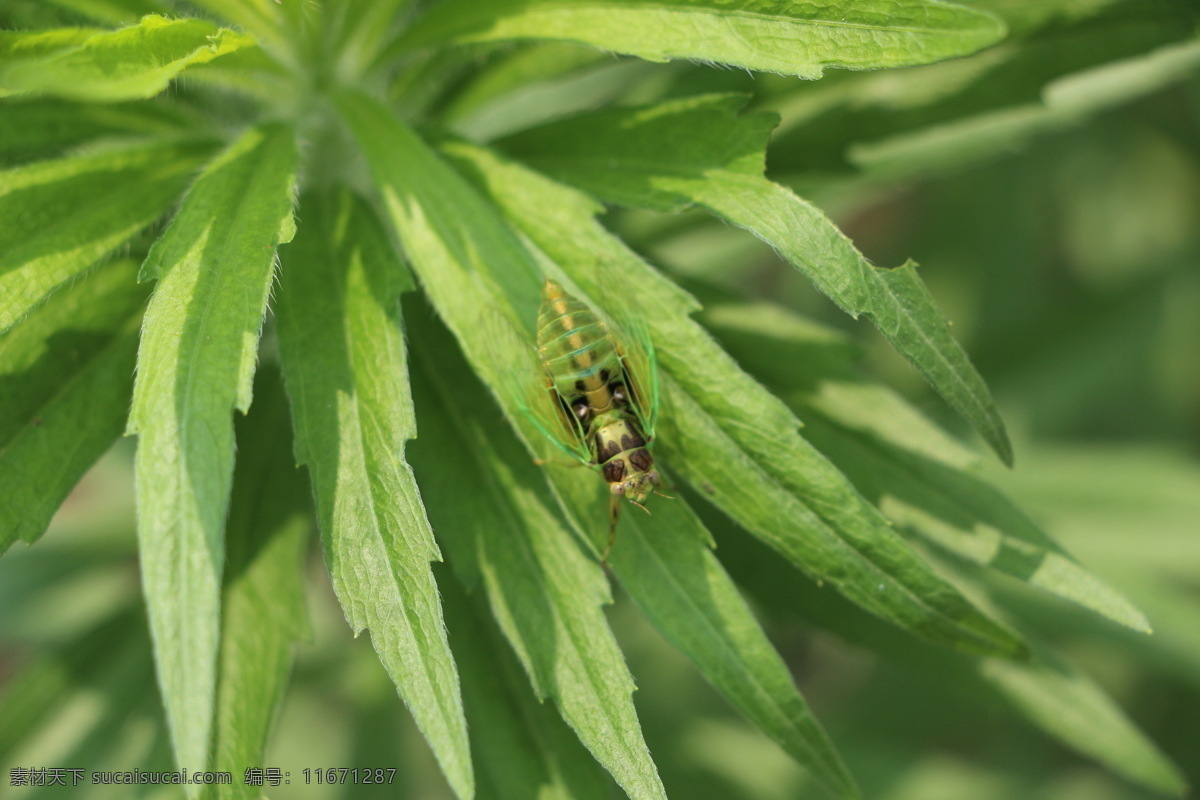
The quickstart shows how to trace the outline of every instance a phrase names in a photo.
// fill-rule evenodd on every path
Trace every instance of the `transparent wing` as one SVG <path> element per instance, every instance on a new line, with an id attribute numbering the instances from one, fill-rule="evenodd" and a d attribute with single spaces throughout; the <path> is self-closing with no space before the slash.
<path id="1" fill-rule="evenodd" d="M 497 388 L 503 395 L 501 400 L 518 409 L 542 434 L 570 456 L 585 464 L 592 463 L 592 453 L 581 424 L 560 399 L 537 357 L 534 347 L 514 327 L 505 315 L 497 309 L 488 309 L 482 316 L 483 337 L 491 359 L 496 366 L 500 384 Z"/>
<path id="2" fill-rule="evenodd" d="M 626 315 L 614 318 L 615 328 L 612 332 L 614 341 L 625 371 L 630 394 L 631 404 L 641 423 L 644 433 L 648 439 L 653 439 L 656 427 L 659 399 L 657 368 L 653 344 L 648 327 L 642 319 Z"/>

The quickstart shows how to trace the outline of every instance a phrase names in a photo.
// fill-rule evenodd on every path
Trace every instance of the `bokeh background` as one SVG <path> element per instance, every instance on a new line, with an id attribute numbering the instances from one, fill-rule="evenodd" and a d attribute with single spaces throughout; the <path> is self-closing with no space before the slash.
<path id="1" fill-rule="evenodd" d="M 1011 62 L 984 54 L 923 78 L 917 69 L 878 79 L 840 73 L 808 86 L 791 79 L 612 60 L 494 105 L 463 126 L 464 133 L 490 137 L 533 107 L 566 110 L 613 98 L 635 103 L 703 89 L 748 91 L 754 108 L 778 110 L 784 118 L 769 153 L 768 171 L 823 207 L 875 263 L 891 267 L 913 258 L 996 397 L 1016 443 L 1017 466 L 1009 471 L 981 452 L 981 469 L 1084 564 L 1143 608 L 1155 628 L 1151 637 L 1133 633 L 1007 580 L 992 579 L 992 589 L 1023 610 L 1030 625 L 1078 663 L 1183 770 L 1192 786 L 1200 785 L 1200 80 L 1195 69 L 1083 113 L 1029 121 L 1049 82 L 1105 61 L 1151 53 L 1169 37 L 1117 17 L 1103 38 L 1069 20 L 1029 39 Z M 813 586 L 750 538 L 711 514 L 722 560 L 741 585 L 869 798 L 885 800 L 1110 800 L 1157 797 L 1065 748 L 1027 722 L 973 674 Z M 133 519 L 132 441 L 121 441 L 83 480 L 37 547 L 15 546 L 0 562 L 0 766 L 114 767 L 170 763 L 140 606 Z M 292 785 L 268 793 L 277 798 L 392 797 L 437 800 L 451 796 L 366 639 L 351 638 L 314 546 L 309 566 L 313 640 L 302 647 L 266 765 L 291 771 Z M 609 614 L 639 685 L 636 700 L 648 743 L 672 797 L 778 800 L 819 796 L 798 767 L 727 706 L 619 593 Z M 612 211 L 605 221 L 656 264 L 701 295 L 769 299 L 849 334 L 861 349 L 863 367 L 964 438 L 962 426 L 868 324 L 847 319 L 762 243 L 700 215 Z M 388 790 L 299 785 L 302 768 L 398 766 L 398 783 Z M 54 709 L 34 738 L 6 739 L 5 730 L 50 698 Z M 956 120 L 976 121 L 972 131 L 937 128 Z M 903 108 L 923 87 L 938 95 Z M 1009 18 L 1019 32 L 1037 12 Z M 86 796 L 130 797 L 128 787 Z M 50 789 L 18 797 L 68 796 Z"/>

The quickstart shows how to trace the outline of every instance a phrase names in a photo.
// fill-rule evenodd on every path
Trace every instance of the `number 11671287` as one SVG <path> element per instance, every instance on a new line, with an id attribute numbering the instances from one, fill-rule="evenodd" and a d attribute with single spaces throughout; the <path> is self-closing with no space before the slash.
<path id="1" fill-rule="evenodd" d="M 307 768 L 302 771 L 305 784 L 393 784 L 397 772 L 397 768 L 335 768 L 315 769 Z"/>

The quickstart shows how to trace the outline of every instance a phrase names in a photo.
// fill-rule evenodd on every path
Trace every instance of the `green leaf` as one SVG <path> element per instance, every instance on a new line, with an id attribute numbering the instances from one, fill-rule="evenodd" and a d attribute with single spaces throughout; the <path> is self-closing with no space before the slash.
<path id="1" fill-rule="evenodd" d="M 1037 661 L 1025 665 L 988 659 L 980 664 L 981 674 L 1037 725 L 1080 752 L 1101 762 L 1119 774 L 1158 791 L 1180 796 L 1188 786 L 1183 774 L 1125 715 L 1113 701 L 1083 673 L 1048 652 L 1041 652 Z"/>
<path id="2" fill-rule="evenodd" d="M 209 165 L 191 189 L 168 229 L 152 248 L 141 270 L 144 276 L 159 279 L 144 320 L 128 433 L 139 435 L 136 463 L 138 529 L 141 567 L 159 679 L 177 763 L 187 769 L 204 769 L 209 762 L 216 686 L 221 585 L 224 562 L 224 525 L 234 461 L 233 409 L 248 410 L 258 341 L 278 243 L 290 241 L 296 152 L 291 129 L 282 125 L 251 129 Z"/>
<path id="3" fill-rule="evenodd" d="M 56 510 L 82 475 L 120 435 L 128 411 L 137 346 L 137 332 L 147 291 L 136 284 L 136 266 L 127 260 L 108 264 L 61 292 L 0 339 L 0 509 L 0 554 L 19 538 L 31 544 L 41 536 Z"/>
<path id="4" fill-rule="evenodd" d="M 492 359 L 495 332 L 486 320 L 507 292 L 488 293 L 482 289 L 492 279 L 518 290 L 528 289 L 523 298 L 534 304 L 525 318 L 532 320 L 541 283 L 530 256 L 477 193 L 383 109 L 360 97 L 345 97 L 338 103 L 365 151 L 396 226 L 429 297 L 456 334 L 477 371 L 495 391 L 509 379 L 508 365 Z M 711 680 L 731 693 L 731 699 L 808 764 L 841 795 L 853 795 L 848 777 L 804 706 L 781 663 L 765 641 L 731 583 L 720 581 L 720 567 L 710 559 L 705 580 L 686 580 L 687 590 L 679 589 L 680 581 L 642 586 L 646 603 L 657 604 L 656 593 L 665 592 L 674 604 L 656 618 L 695 657 Z M 576 483 L 592 499 L 603 484 L 592 475 L 576 474 Z M 693 537 L 702 550 L 704 539 L 694 522 L 684 525 L 684 535 Z M 519 464 L 525 460 L 516 452 L 510 458 L 498 459 L 491 469 L 502 473 L 501 463 Z M 497 581 L 494 588 L 520 596 L 520 584 Z M 680 608 L 701 609 L 701 616 L 677 614 Z M 521 419 L 511 404 L 506 410 L 513 421 Z M 556 488 L 572 478 L 555 475 Z M 488 565 L 476 560 L 486 582 Z M 741 661 L 742 646 L 752 654 L 752 659 Z M 699 627 L 701 635 L 685 633 Z M 622 774 L 607 763 L 619 780 Z"/>
<path id="5" fill-rule="evenodd" d="M 831 797 L 857 798 L 859 794 L 852 776 L 794 684 L 786 664 L 768 640 L 739 591 L 709 548 L 707 531 L 683 501 L 656 507 L 652 521 L 629 514 L 620 527 L 619 542 L 612 552 L 612 565 L 623 586 L 650 621 L 682 652 L 691 657 L 704 675 L 727 699 L 813 776 Z"/>
<path id="6" fill-rule="evenodd" d="M 689 316 L 696 302 L 656 273 L 594 221 L 598 207 L 582 195 L 478 149 L 463 145 L 449 148 L 468 172 L 472 172 L 513 223 L 592 296 L 614 298 L 612 287 L 638 287 L 621 299 L 621 311 L 646 321 L 657 343 L 664 411 L 659 440 L 669 463 L 731 516 L 819 580 L 827 580 L 864 607 L 931 640 L 979 653 L 1011 655 L 1023 649 L 1013 634 L 978 611 L 916 556 L 875 509 L 798 433 L 799 423 L 781 403 L 742 371 Z"/>
<path id="7" fill-rule="evenodd" d="M 480 264 L 483 257 L 504 259 L 506 254 L 526 270 L 533 269 L 520 245 L 474 193 L 411 132 L 382 107 L 359 95 L 340 95 L 338 106 L 367 158 L 386 205 L 393 226 L 406 248 L 410 263 L 444 317 L 454 309 L 470 315 L 470 322 L 481 326 L 480 303 L 471 304 L 474 294 L 470 289 L 452 297 L 455 276 L 466 265 Z M 636 798 L 665 797 L 662 786 L 644 745 L 625 747 L 620 739 L 593 738 L 596 719 L 612 725 L 590 709 L 577 712 L 563 703 L 563 713 L 582 738 L 624 787 Z M 541 663 L 535 682 L 541 692 L 557 670 L 558 665 Z M 572 657 L 571 671 L 578 674 L 596 654 Z M 578 696 L 586 701 L 586 692 L 596 692 L 591 675 Z M 575 629 L 569 635 L 582 647 L 592 644 Z M 596 584 L 593 578 L 590 619 L 595 619 Z M 525 654 L 527 668 L 535 662 L 533 654 Z M 506 631 L 516 639 L 515 621 Z M 510 568 L 532 567 L 517 560 Z M 460 324 L 464 320 L 456 313 L 451 319 Z M 491 236 L 491 240 L 481 245 L 478 238 Z M 562 585 L 555 585 L 554 592 L 562 592 Z M 545 511 L 541 511 L 542 524 L 546 524 Z M 585 568 L 576 561 L 577 571 Z M 544 552 L 537 561 L 544 563 Z"/>
<path id="8" fill-rule="evenodd" d="M 138 24 L 112 31 L 99 32 L 75 29 L 40 32 L 0 32 L 0 97 L 31 92 L 93 102 L 108 102 L 152 97 L 162 92 L 173 79 L 190 65 L 207 62 L 218 56 L 253 44 L 253 40 L 229 29 L 218 29 L 210 23 L 199 19 L 170 20 L 157 15 L 147 15 Z"/>
<path id="9" fill-rule="evenodd" d="M 37 163 L 0 172 L 0 217 L 7 223 L 0 227 L 0 333 L 8 329 L 62 284 L 86 269 L 159 217 L 184 188 L 209 148 L 156 143 Z M 113 193 L 113 186 L 138 188 Z"/>
<path id="10" fill-rule="evenodd" d="M 846 342 L 839 335 L 775 306 L 725 303 L 705 310 L 702 319 L 740 364 L 773 389 L 806 423 L 805 436 L 836 464 L 889 519 L 906 526 L 959 555 L 1078 603 L 1133 629 L 1149 633 L 1149 621 L 1126 598 L 1084 568 L 1006 497 L 967 468 L 971 461 L 948 438 L 891 390 L 862 376 L 855 368 Z"/>
<path id="11" fill-rule="evenodd" d="M 197 121 L 164 104 L 140 101 L 115 104 L 82 104 L 55 98 L 30 97 L 26 98 L 12 98 L 0 104 L 0 159 L 11 162 L 52 155 L 67 147 L 102 139 L 108 136 L 165 136 L 196 126 Z"/>
<path id="12" fill-rule="evenodd" d="M 544 0 L 452 0 L 436 7 L 405 33 L 396 46 L 400 51 L 430 46 L 516 39 L 553 39 L 579 42 L 653 61 L 691 59 L 818 79 L 826 68 L 873 69 L 931 62 L 972 53 L 1001 39 L 1005 30 L 999 20 L 981 11 L 930 0 L 869 0 L 799 4 L 774 0 L 682 0 L 653 3 L 634 0 L 583 0 L 567 4 Z"/>
<path id="13" fill-rule="evenodd" d="M 309 637 L 303 582 L 304 558 L 311 525 L 303 485 L 291 454 L 291 428 L 281 376 L 274 370 L 259 369 L 255 392 L 257 400 L 250 414 L 237 422 L 238 455 L 226 531 L 228 556 L 221 603 L 221 638 L 212 763 L 214 769 L 237 775 L 231 789 L 213 790 L 213 797 L 257 799 L 262 791 L 239 780 L 247 766 L 264 764 L 268 735 L 279 710 L 288 681 L 296 642 Z"/>
<path id="14" fill-rule="evenodd" d="M 527 800 L 531 798 L 553 798 L 557 800 L 610 800 L 610 781 L 551 706 L 534 699 L 520 666 L 487 617 L 487 611 L 471 601 L 451 582 L 442 589 L 448 623 L 462 670 L 465 707 L 472 722 L 473 744 L 480 767 L 481 794 L 501 800 Z"/>
<path id="15" fill-rule="evenodd" d="M 633 799 L 666 797 L 642 735 L 632 700 L 634 683 L 601 609 L 612 600 L 603 570 L 582 552 L 549 497 L 539 471 L 508 430 L 496 430 L 495 410 L 478 401 L 484 390 L 472 376 L 446 335 L 437 336 L 429 325 L 412 328 L 412 340 L 420 343 L 418 362 L 428 387 L 420 407 L 437 413 L 422 414 L 422 435 L 414 447 L 414 460 L 422 476 L 435 525 L 456 566 L 461 564 L 480 575 L 493 613 L 520 660 L 539 699 L 552 696 L 562 716 L 583 743 Z M 473 486 L 465 500 L 462 486 Z M 451 461 L 451 453 L 467 455 Z"/>
<path id="16" fill-rule="evenodd" d="M 910 262 L 897 269 L 880 269 L 870 264 L 822 212 L 787 189 L 763 178 L 765 141 L 776 118 L 763 114 L 737 116 L 744 99 L 734 96 L 711 96 L 672 102 L 645 109 L 594 112 L 544 126 L 505 140 L 504 147 L 552 176 L 581 188 L 606 202 L 665 210 L 696 204 L 765 240 L 851 316 L 867 315 L 885 337 L 922 373 L 936 391 L 981 434 L 1006 464 L 1012 464 L 1012 448 L 990 392 L 951 333 L 947 323 Z M 701 129 L 705 137 L 691 135 Z"/>
<path id="17" fill-rule="evenodd" d="M 296 245 L 286 253 L 279 314 L 280 345 L 295 427 L 297 460 L 308 468 L 316 499 L 327 565 L 348 622 L 356 634 L 369 629 L 373 646 L 430 744 L 456 794 L 465 800 L 474 794 L 474 782 L 457 672 L 446 638 L 438 593 L 429 563 L 440 558 L 411 469 L 404 460 L 405 444 L 416 436 L 397 298 L 408 280 L 386 238 L 362 205 L 343 197 L 331 207 L 312 198 L 305 201 L 307 225 Z"/>
<path id="18" fill-rule="evenodd" d="M 759 600 L 764 613 L 776 623 L 794 625 L 797 615 L 848 642 L 874 650 L 893 675 L 875 694 L 883 701 L 892 697 L 898 684 L 917 699 L 897 698 L 896 722 L 917 741 L 929 731 L 962 719 L 963 711 L 923 707 L 921 698 L 943 700 L 949 692 L 966 698 L 986 693 L 1006 702 L 1027 721 L 1072 748 L 1142 783 L 1151 775 L 1156 782 L 1146 784 L 1161 789 L 1174 768 L 1117 705 L 1076 668 L 1066 663 L 1052 649 L 1033 643 L 1031 660 L 1024 662 L 995 659 L 950 658 L 909 637 L 898 636 L 839 597 L 826 597 L 815 587 L 787 582 L 776 565 L 763 562 L 763 553 L 740 545 L 717 531 L 732 572 L 742 577 L 750 594 Z M 1130 636 L 1127 646 L 1133 649 L 1151 646 L 1156 637 Z M 1065 641 L 1081 632 L 1077 623 L 1061 627 L 1056 635 Z M 893 737 L 892 746 L 913 752 L 907 737 Z M 910 729 L 940 716 L 946 718 L 923 731 Z M 1130 764 L 1120 764 L 1121 758 L 1130 758 Z M 908 718 L 920 714 L 920 721 Z"/>

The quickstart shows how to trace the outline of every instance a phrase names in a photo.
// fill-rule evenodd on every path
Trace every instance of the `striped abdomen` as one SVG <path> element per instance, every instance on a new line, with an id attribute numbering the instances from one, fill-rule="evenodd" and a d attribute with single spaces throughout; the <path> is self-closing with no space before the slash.
<path id="1" fill-rule="evenodd" d="M 594 415 L 614 407 L 610 384 L 621 375 L 621 362 L 606 327 L 586 305 L 564 291 L 557 283 L 547 280 L 544 286 L 543 297 L 538 320 L 537 344 L 540 359 L 552 381 L 554 390 L 570 406 L 583 397 Z"/>

